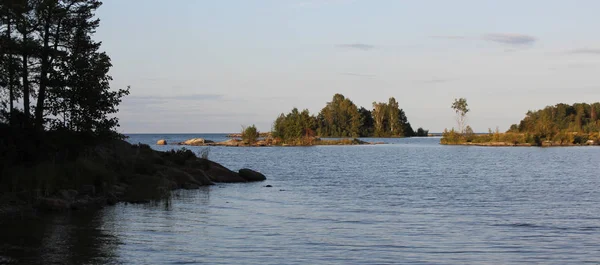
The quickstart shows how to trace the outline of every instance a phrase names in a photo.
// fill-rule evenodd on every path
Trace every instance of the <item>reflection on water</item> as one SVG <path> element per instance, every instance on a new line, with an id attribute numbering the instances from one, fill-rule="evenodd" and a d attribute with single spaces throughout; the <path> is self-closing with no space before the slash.
<path id="1" fill-rule="evenodd" d="M 112 263 L 116 256 L 114 251 L 120 243 L 118 237 L 109 234 L 104 230 L 103 211 L 82 213 L 45 216 L 41 219 L 33 220 L 10 220 L 2 223 L 0 230 L 2 237 L 2 255 L 12 257 L 7 261 L 21 264 L 105 264 Z"/>
<path id="2" fill-rule="evenodd" d="M 438 139 L 388 139 L 393 144 L 373 146 L 331 146 L 300 148 L 240 148 L 212 147 L 210 157 L 230 168 L 250 167 L 265 173 L 269 179 L 264 183 L 222 184 L 191 191 L 177 191 L 170 201 L 144 205 L 122 204 L 95 212 L 48 216 L 41 220 L 3 223 L 0 227 L 0 256 L 12 258 L 15 264 L 231 264 L 491 264 L 525 264 L 538 263 L 563 264 L 600 263 L 600 178 L 597 173 L 600 165 L 600 147 L 548 148 L 492 148 L 437 145 Z M 152 143 L 162 136 L 132 136 L 134 142 Z M 171 136 L 171 139 L 187 138 L 187 136 Z"/>

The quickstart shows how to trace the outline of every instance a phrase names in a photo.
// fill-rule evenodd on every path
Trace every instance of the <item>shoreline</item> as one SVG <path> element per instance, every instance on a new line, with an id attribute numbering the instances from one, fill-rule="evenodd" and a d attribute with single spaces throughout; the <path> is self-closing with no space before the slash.
<path id="1" fill-rule="evenodd" d="M 214 146 L 237 147 L 270 147 L 313 146 L 344 145 L 373 145 L 386 144 L 383 142 L 371 142 L 363 141 L 357 138 L 330 139 L 312 138 L 308 138 L 298 139 L 292 142 L 284 142 L 280 140 L 271 138 L 260 139 L 252 143 L 235 138 L 220 142 L 216 142 L 200 138 L 194 138 L 181 142 L 169 144 L 166 140 L 161 139 L 156 142 L 157 145 L 165 146 L 169 145 L 176 146 L 205 146 L 209 147 Z"/>
<path id="2" fill-rule="evenodd" d="M 119 203 L 127 203 L 142 204 L 171 198 L 171 192 L 177 190 L 190 190 L 199 189 L 203 186 L 210 186 L 216 183 L 241 183 L 263 181 L 267 179 L 262 173 L 246 168 L 233 171 L 216 162 L 198 156 L 189 150 L 170 151 L 164 152 L 151 149 L 148 145 L 139 144 L 135 145 L 119 140 L 93 147 L 97 155 L 96 159 L 75 165 L 80 166 L 90 165 L 84 163 L 92 163 L 92 169 L 99 165 L 114 169 L 106 172 L 112 180 L 96 180 L 91 183 L 74 184 L 57 187 L 53 190 L 45 190 L 37 188 L 0 193 L 0 221 L 9 218 L 34 218 L 49 213 L 66 213 L 72 211 L 77 211 L 99 209 Z M 72 164 L 57 164 L 56 168 L 68 167 Z"/>
<path id="3" fill-rule="evenodd" d="M 540 145 L 536 145 L 528 143 L 518 143 L 496 142 L 476 143 L 468 142 L 463 143 L 440 143 L 440 145 L 457 146 L 469 146 L 492 147 L 573 147 L 600 146 L 596 144 L 583 144 L 561 143 L 543 143 Z"/>

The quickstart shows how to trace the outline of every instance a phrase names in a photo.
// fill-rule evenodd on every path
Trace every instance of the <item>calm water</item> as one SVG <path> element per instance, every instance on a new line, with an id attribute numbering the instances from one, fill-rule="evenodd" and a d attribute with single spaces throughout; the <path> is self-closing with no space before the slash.
<path id="1" fill-rule="evenodd" d="M 410 139 L 384 139 L 389 145 L 258 148 L 210 147 L 210 158 L 232 169 L 248 167 L 261 171 L 269 178 L 266 182 L 246 184 L 221 184 L 193 191 L 178 191 L 170 203 L 147 205 L 120 204 L 95 213 L 49 216 L 43 221 L 1 225 L 0 263 L 7 262 L 38 264 L 387 264 L 511 264 L 525 263 L 564 264 L 600 264 L 600 147 L 538 148 L 515 148 L 455 147 L 438 145 L 439 138 L 414 138 Z M 132 135 L 129 141 L 152 144 L 163 137 L 172 142 L 202 136 L 208 139 L 223 140 L 224 135 Z M 157 149 L 168 149 L 174 146 L 152 146 Z"/>

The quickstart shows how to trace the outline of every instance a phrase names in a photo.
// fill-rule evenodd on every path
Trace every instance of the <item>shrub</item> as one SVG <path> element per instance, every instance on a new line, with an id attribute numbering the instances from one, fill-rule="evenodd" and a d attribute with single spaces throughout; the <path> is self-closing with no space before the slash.
<path id="1" fill-rule="evenodd" d="M 249 144 L 253 144 L 257 142 L 258 139 L 260 134 L 255 125 L 251 125 L 253 126 L 243 127 L 242 132 L 242 140 L 247 143 Z"/>
<path id="2" fill-rule="evenodd" d="M 191 150 L 184 148 L 182 148 L 178 150 L 171 150 L 164 153 L 164 158 L 178 165 L 185 165 L 186 161 L 197 158 L 196 157 L 196 156 Z"/>

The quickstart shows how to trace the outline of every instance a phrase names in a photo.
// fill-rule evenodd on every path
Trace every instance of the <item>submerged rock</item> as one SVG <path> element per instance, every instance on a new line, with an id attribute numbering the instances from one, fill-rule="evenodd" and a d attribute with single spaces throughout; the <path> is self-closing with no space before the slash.
<path id="1" fill-rule="evenodd" d="M 262 181 L 266 180 L 266 176 L 265 176 L 261 173 L 250 169 L 244 168 L 239 170 L 239 175 L 243 178 L 248 181 Z"/>

